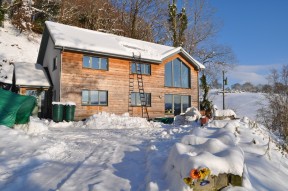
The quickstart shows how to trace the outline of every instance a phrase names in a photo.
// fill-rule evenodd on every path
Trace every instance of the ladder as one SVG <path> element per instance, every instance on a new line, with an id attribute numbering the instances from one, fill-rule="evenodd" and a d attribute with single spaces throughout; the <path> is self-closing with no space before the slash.
<path id="1" fill-rule="evenodd" d="M 147 106 L 145 94 L 144 87 L 142 72 L 141 67 L 141 55 L 137 56 L 133 53 L 133 63 L 134 63 L 136 67 L 136 71 L 138 86 L 138 90 L 140 97 L 141 107 L 142 116 L 143 118 L 144 114 L 149 121 L 149 116 Z M 131 71 L 131 65 L 130 65 L 129 84 L 129 107 L 128 111 L 130 116 L 130 112 L 133 116 L 133 112 L 132 101 L 131 96 L 134 89 L 134 75 Z"/>
<path id="2" fill-rule="evenodd" d="M 133 112 L 132 99 L 132 93 L 134 90 L 134 74 L 132 72 L 132 64 L 130 64 L 129 77 L 129 93 L 128 97 L 129 95 L 128 100 L 128 110 L 129 116 L 133 116 Z"/>

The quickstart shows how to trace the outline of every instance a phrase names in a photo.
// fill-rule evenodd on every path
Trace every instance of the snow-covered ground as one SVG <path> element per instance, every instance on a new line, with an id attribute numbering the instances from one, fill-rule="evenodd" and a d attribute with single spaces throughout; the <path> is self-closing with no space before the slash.
<path id="1" fill-rule="evenodd" d="M 265 104 L 266 100 L 264 94 L 258 93 L 243 92 L 241 93 L 225 93 L 225 108 L 227 109 L 231 109 L 236 112 L 237 116 L 241 118 L 242 117 L 247 116 L 251 119 L 256 120 L 257 111 L 260 107 L 261 104 Z M 218 94 L 217 95 L 218 90 L 211 90 L 211 94 L 210 92 L 209 97 L 212 101 L 213 99 L 213 104 L 217 105 L 218 109 L 222 109 L 223 107 L 223 97 L 222 93 Z"/>
<path id="2" fill-rule="evenodd" d="M 47 190 L 95 190 L 112 191 L 125 190 L 176 191 L 188 191 L 192 189 L 186 186 L 181 177 L 189 176 L 189 170 L 202 164 L 210 168 L 213 175 L 223 172 L 231 172 L 237 174 L 244 174 L 243 186 L 248 190 L 272 190 L 283 191 L 287 190 L 288 164 L 287 153 L 282 153 L 275 144 L 276 139 L 271 139 L 269 144 L 269 134 L 263 126 L 255 124 L 246 117 L 241 120 L 225 121 L 212 121 L 202 129 L 198 122 L 188 122 L 184 125 L 166 125 L 159 123 L 148 122 L 140 118 L 131 118 L 126 115 L 120 116 L 104 113 L 93 116 L 85 122 L 54 123 L 47 120 L 32 119 L 29 125 L 16 126 L 14 130 L 3 126 L 0 127 L 0 190 Z M 175 149 L 180 144 L 190 145 L 190 150 L 180 149 Z M 250 95 L 241 94 L 244 100 Z M 188 164 L 186 159 L 195 162 Z M 231 188 L 230 190 L 239 190 L 239 188 Z M 173 164 L 175 169 L 168 168 Z M 256 98 L 262 94 L 255 94 Z M 248 117 L 252 113 L 246 113 Z M 267 152 L 268 144 L 270 148 Z M 241 154 L 243 149 L 243 159 Z"/>
<path id="3" fill-rule="evenodd" d="M 264 95 L 252 93 L 242 93 L 240 94 L 226 94 L 226 107 L 234 110 L 241 120 L 225 121 L 211 121 L 207 126 L 201 127 L 199 123 L 189 120 L 196 118 L 188 117 L 189 121 L 180 120 L 174 125 L 166 125 L 159 123 L 148 122 L 140 118 L 132 118 L 126 115 L 118 116 L 106 113 L 92 116 L 85 122 L 56 123 L 46 120 L 31 118 L 29 125 L 19 125 L 11 129 L 0 125 L 0 190 L 9 191 L 27 190 L 48 191 L 64 190 L 127 191 L 192 191 L 183 181 L 183 177 L 188 176 L 191 169 L 204 165 L 210 169 L 212 174 L 216 175 L 223 172 L 238 174 L 243 173 L 243 182 L 244 190 L 269 191 L 286 191 L 288 187 L 288 156 L 276 146 L 277 137 L 270 135 L 264 127 L 253 122 L 256 118 L 257 102 L 264 99 Z M 40 37 L 28 37 L 19 33 L 13 29 L 9 23 L 5 22 L 5 28 L 0 28 L 0 60 L 35 62 L 39 45 Z M 222 96 L 211 93 L 211 97 L 220 110 L 222 106 Z M 227 190 L 243 190 L 239 188 L 228 188 Z"/>
<path id="4" fill-rule="evenodd" d="M 37 58 L 40 45 L 41 37 L 42 36 L 37 34 L 30 32 L 32 33 L 25 32 L 21 33 L 16 29 L 13 27 L 9 21 L 5 21 L 4 24 L 4 28 L 0 27 L 0 63 L 4 60 L 10 62 L 27 62 L 36 63 Z"/>

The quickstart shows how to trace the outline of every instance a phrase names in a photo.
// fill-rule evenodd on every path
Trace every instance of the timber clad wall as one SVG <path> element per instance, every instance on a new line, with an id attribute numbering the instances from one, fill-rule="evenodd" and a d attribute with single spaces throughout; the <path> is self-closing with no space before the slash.
<path id="1" fill-rule="evenodd" d="M 128 112 L 129 79 L 130 65 L 131 61 L 117 58 L 108 58 L 108 71 L 99 70 L 84 68 L 82 67 L 83 57 L 83 53 L 71 52 L 62 52 L 62 58 L 61 85 L 60 89 L 61 95 L 60 102 L 72 101 L 76 103 L 76 108 L 75 119 L 80 120 L 88 117 L 98 112 L 105 111 L 110 113 L 121 114 Z M 148 107 L 148 111 L 150 118 L 159 117 L 164 116 L 164 106 L 165 94 L 191 95 L 191 105 L 197 107 L 198 107 L 198 72 L 179 55 L 174 55 L 159 65 L 155 64 L 151 64 L 151 76 L 143 75 L 143 80 L 145 93 L 151 93 L 151 107 Z M 164 87 L 164 78 L 165 64 L 176 58 L 180 58 L 185 64 L 191 68 L 191 89 L 175 88 Z M 108 106 L 81 106 L 81 89 L 93 90 L 104 90 L 108 91 Z M 134 107 L 133 112 L 134 116 L 141 116 L 141 107 Z M 138 89 L 136 76 L 135 74 L 134 87 L 135 92 L 138 92 Z"/>

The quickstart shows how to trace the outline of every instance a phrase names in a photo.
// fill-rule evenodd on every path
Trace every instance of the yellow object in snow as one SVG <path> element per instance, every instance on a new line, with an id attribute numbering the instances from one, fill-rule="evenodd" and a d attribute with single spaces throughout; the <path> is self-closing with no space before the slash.
<path id="1" fill-rule="evenodd" d="M 204 168 L 203 168 L 199 170 L 200 178 L 198 179 L 203 180 L 206 178 L 208 178 L 208 177 L 211 173 L 210 169 L 206 167 Z"/>

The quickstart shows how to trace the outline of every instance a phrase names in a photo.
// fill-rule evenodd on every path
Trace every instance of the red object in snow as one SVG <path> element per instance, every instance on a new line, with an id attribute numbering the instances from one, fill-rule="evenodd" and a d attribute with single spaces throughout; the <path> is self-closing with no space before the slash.
<path id="1" fill-rule="evenodd" d="M 204 124 L 208 123 L 209 119 L 208 117 L 204 116 L 202 117 L 201 118 L 201 126 L 206 125 Z"/>

